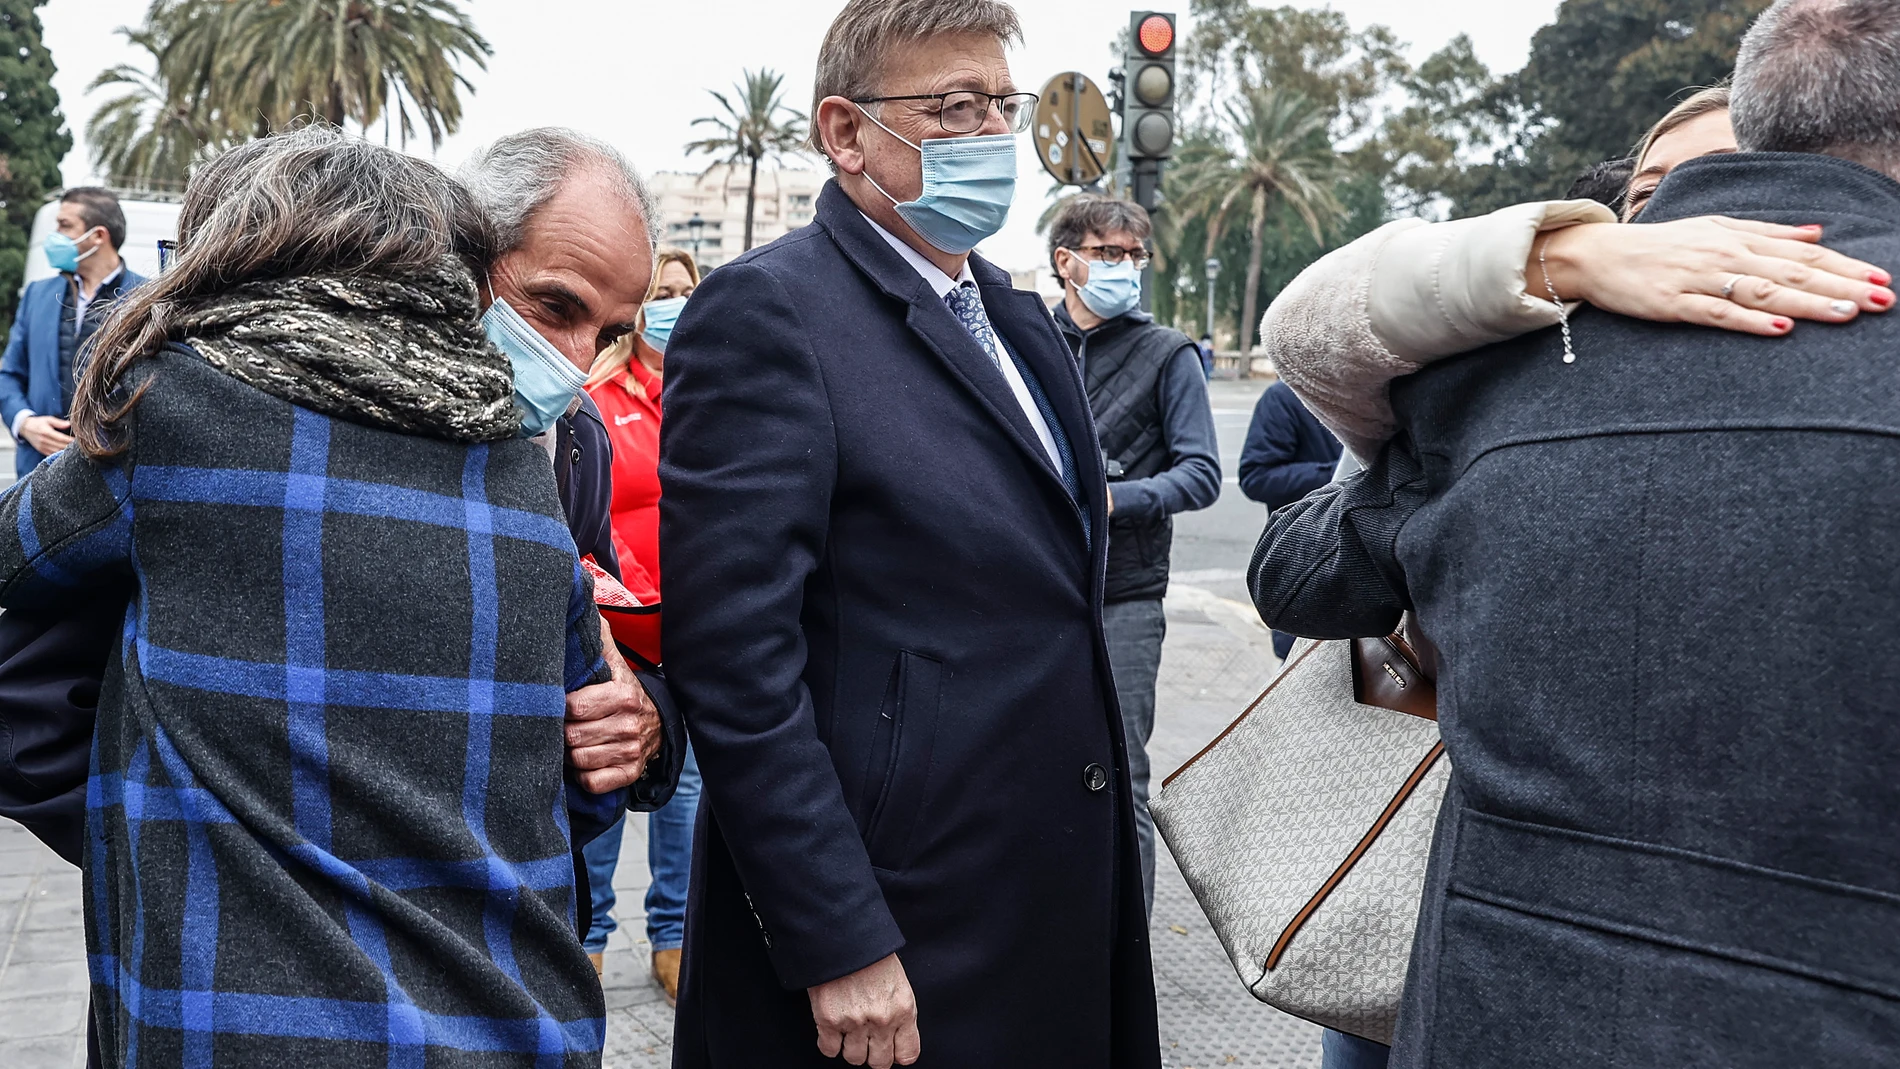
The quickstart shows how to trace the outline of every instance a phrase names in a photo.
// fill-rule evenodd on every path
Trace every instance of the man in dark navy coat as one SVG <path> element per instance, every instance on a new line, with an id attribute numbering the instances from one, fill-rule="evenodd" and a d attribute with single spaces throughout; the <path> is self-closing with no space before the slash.
<path id="1" fill-rule="evenodd" d="M 1385 634 L 1409 608 L 1441 652 L 1439 721 L 1454 772 L 1440 822 L 1391 1064 L 1408 1069 L 1890 1067 L 1900 1062 L 1900 663 L 1893 631 L 1900 595 L 1900 325 L 1893 314 L 1802 325 L 1782 339 L 1587 313 L 1573 321 L 1575 364 L 1554 330 L 1490 347 L 1394 384 L 1401 434 L 1363 474 L 1275 512 L 1255 559 L 1254 599 L 1274 626 L 1317 637 Z M 1781 0 L 1743 41 L 1731 112 L 1742 153 L 1689 160 L 1663 181 L 1641 222 L 1709 215 L 1824 227 L 1827 246 L 1884 269 L 1837 294 L 1870 313 L 1893 305 L 1883 283 L 1900 263 L 1900 21 L 1893 0 Z M 1703 280 L 1711 297 L 1727 287 L 1746 308 L 1785 315 L 1802 297 L 1779 289 L 1763 261 Z"/>
<path id="2" fill-rule="evenodd" d="M 1157 1067 L 1159 1058 L 1150 958 L 1122 735 L 1100 620 L 1107 511 L 1104 474 L 1079 372 L 1042 302 L 968 249 L 1001 223 L 1013 186 L 1019 106 L 1002 47 L 1019 33 L 1013 11 L 990 0 L 852 0 L 834 23 L 819 57 L 814 128 L 838 175 L 820 194 L 816 223 L 711 272 L 685 312 L 670 343 L 661 460 L 666 663 L 705 777 L 676 1033 L 675 1066 L 762 1067 L 914 1064 L 945 1067 Z"/>

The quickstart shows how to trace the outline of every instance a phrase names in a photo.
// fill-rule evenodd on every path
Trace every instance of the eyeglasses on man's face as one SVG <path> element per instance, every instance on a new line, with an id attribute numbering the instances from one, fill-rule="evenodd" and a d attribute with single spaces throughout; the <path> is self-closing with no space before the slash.
<path id="1" fill-rule="evenodd" d="M 999 96 L 977 91 L 954 91 L 941 94 L 907 95 L 860 98 L 853 98 L 853 102 L 861 105 L 875 103 L 909 101 L 934 101 L 938 104 L 934 110 L 942 129 L 951 134 L 974 134 L 983 128 L 993 107 L 999 113 L 1010 132 L 1019 133 L 1029 130 L 1038 96 L 1032 93 L 1014 93 Z"/>
<path id="2" fill-rule="evenodd" d="M 1084 259 L 1114 265 L 1131 259 L 1136 270 L 1144 270 L 1151 259 L 1144 248 L 1130 248 L 1114 245 L 1091 245 L 1077 247 L 1070 251 L 1082 254 Z"/>

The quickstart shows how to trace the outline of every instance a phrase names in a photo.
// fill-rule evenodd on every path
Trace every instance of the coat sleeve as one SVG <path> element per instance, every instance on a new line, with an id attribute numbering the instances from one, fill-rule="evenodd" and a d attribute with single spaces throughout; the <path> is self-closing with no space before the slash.
<path id="1" fill-rule="evenodd" d="M 27 339 L 30 333 L 29 321 L 32 314 L 31 289 L 21 301 L 18 312 L 12 324 L 4 354 L 0 356 L 0 424 L 10 431 L 18 414 L 28 406 L 27 397 L 29 370 Z"/>
<path id="2" fill-rule="evenodd" d="M 1262 619 L 1275 630 L 1310 638 L 1375 637 L 1392 633 L 1412 603 L 1397 556 L 1396 541 L 1405 523 L 1425 501 L 1427 489 L 1423 471 L 1402 440 L 1394 440 L 1370 467 L 1272 513 L 1256 548 L 1248 573 L 1248 586 Z"/>
<path id="3" fill-rule="evenodd" d="M 0 608 L 56 611 L 76 594 L 124 581 L 130 575 L 132 518 L 129 474 L 121 467 L 93 462 L 77 448 L 68 448 L 35 470 L 0 497 Z"/>
<path id="4" fill-rule="evenodd" d="M 1190 342 L 1172 355 L 1158 379 L 1156 387 L 1161 426 L 1168 453 L 1169 468 L 1153 476 L 1114 483 L 1111 487 L 1117 518 L 1146 519 L 1206 508 L 1218 499 L 1221 483 L 1218 448 L 1206 380 L 1201 369 L 1199 347 Z"/>
<path id="5" fill-rule="evenodd" d="M 595 606 L 591 577 L 576 559 L 571 583 L 564 674 L 565 689 L 570 692 L 586 686 L 608 681 L 610 674 L 604 657 L 601 618 Z M 629 801 L 630 793 L 626 788 L 602 794 L 590 793 L 571 778 L 566 785 L 566 799 L 571 837 L 576 849 L 598 837 L 617 820 Z"/>
<path id="6" fill-rule="evenodd" d="M 838 462 L 829 398 L 808 325 L 777 279 L 756 265 L 736 262 L 711 273 L 686 308 L 669 345 L 660 459 L 665 664 L 672 695 L 682 708 L 703 775 L 704 795 L 763 928 L 777 977 L 788 990 L 813 986 L 869 966 L 903 946 L 816 721 L 813 698 L 804 680 L 809 652 L 801 618 L 825 609 L 805 603 L 806 586 L 825 554 Z"/>
<path id="7" fill-rule="evenodd" d="M 1260 332 L 1275 368 L 1317 417 L 1362 459 L 1373 456 L 1397 430 L 1389 400 L 1389 383 L 1437 360 L 1556 324 L 1556 307 L 1527 288 L 1524 268 L 1538 234 L 1582 222 L 1614 222 L 1609 209 L 1588 200 L 1518 204 L 1484 216 L 1443 223 L 1400 220 L 1372 232 L 1314 262 L 1279 295 L 1264 316 Z"/>
<path id="8" fill-rule="evenodd" d="M 127 591 L 100 591 L 83 599 L 69 612 L 43 613 L 14 610 L 0 613 L 0 815 L 18 821 L 70 863 L 80 866 L 85 827 L 85 796 L 97 705 L 107 665 L 126 612 Z"/>
<path id="9" fill-rule="evenodd" d="M 1299 459 L 1299 415 L 1288 407 L 1300 403 L 1286 391 L 1270 388 L 1257 401 L 1239 463 L 1238 482 L 1246 496 L 1273 509 L 1284 507 L 1331 481 L 1337 460 L 1316 461 Z"/>

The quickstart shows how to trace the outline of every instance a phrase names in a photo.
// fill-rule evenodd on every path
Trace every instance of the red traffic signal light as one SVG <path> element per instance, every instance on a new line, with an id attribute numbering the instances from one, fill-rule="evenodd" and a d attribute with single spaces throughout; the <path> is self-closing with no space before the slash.
<path id="1" fill-rule="evenodd" d="M 1142 20 L 1137 30 L 1137 43 L 1144 53 L 1151 56 L 1160 56 L 1169 51 L 1175 42 L 1175 29 L 1173 21 L 1168 16 L 1160 14 L 1151 14 Z"/>

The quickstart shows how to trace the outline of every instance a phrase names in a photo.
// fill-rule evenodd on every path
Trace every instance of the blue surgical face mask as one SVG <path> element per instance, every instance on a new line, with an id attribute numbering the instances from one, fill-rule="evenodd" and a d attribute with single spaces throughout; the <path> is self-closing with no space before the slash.
<path id="1" fill-rule="evenodd" d="M 482 319 L 482 326 L 488 338 L 510 358 L 514 381 L 514 404 L 522 419 L 522 437 L 533 437 L 545 432 L 574 405 L 587 378 L 563 354 L 537 332 L 504 300 L 496 297 Z"/>
<path id="2" fill-rule="evenodd" d="M 1132 311 L 1138 307 L 1141 294 L 1141 278 L 1131 259 L 1116 264 L 1088 261 L 1089 281 L 1077 290 L 1083 303 L 1090 311 L 1104 319 L 1113 319 Z"/>
<path id="3" fill-rule="evenodd" d="M 43 245 L 43 252 L 50 266 L 57 271 L 69 273 L 77 272 L 80 262 L 97 252 L 100 245 L 95 245 L 84 253 L 80 253 L 75 239 L 56 232 L 48 236 Z"/>
<path id="4" fill-rule="evenodd" d="M 674 326 L 688 298 L 682 297 L 649 300 L 644 307 L 645 325 L 643 329 L 644 339 L 655 349 L 664 353 Z"/>
<path id="5" fill-rule="evenodd" d="M 1005 223 L 1013 198 L 1017 171 L 1015 135 L 1010 134 L 926 139 L 920 147 L 904 139 L 866 112 L 866 116 L 882 130 L 920 152 L 922 159 L 922 194 L 917 200 L 900 203 L 865 173 L 865 178 L 892 202 L 898 214 L 930 245 L 950 255 L 963 255 L 999 231 Z"/>

